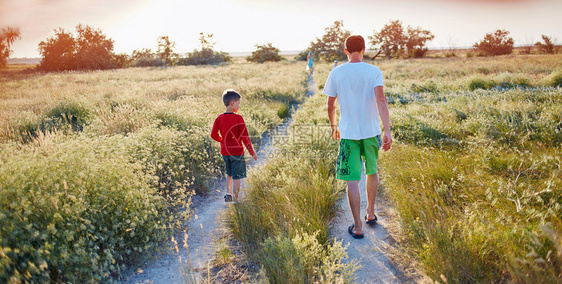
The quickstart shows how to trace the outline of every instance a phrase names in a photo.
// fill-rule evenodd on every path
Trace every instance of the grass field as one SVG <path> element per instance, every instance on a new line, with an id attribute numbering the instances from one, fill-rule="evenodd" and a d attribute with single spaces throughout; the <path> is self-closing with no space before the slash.
<path id="1" fill-rule="evenodd" d="M 48 279 L 60 282 L 107 281 L 120 273 L 126 263 L 139 260 L 148 252 L 153 251 L 189 218 L 189 196 L 193 191 L 203 195 L 216 177 L 220 177 L 223 171 L 217 143 L 212 142 L 209 136 L 213 121 L 224 109 L 221 96 L 225 89 L 234 88 L 243 95 L 242 108 L 239 113 L 243 115 L 254 141 L 272 125 L 280 123 L 290 105 L 304 99 L 306 78 L 301 65 L 286 62 L 275 64 L 238 64 L 209 67 L 137 68 L 98 72 L 28 73 L 4 77 L 0 82 L 0 232 L 0 282 L 44 282 Z"/>
<path id="2" fill-rule="evenodd" d="M 409 251 L 418 257 L 430 277 L 437 281 L 468 283 L 515 282 L 558 283 L 562 278 L 562 157 L 561 153 L 562 131 L 562 55 L 548 56 L 515 56 L 484 58 L 431 59 L 376 62 L 385 76 L 385 92 L 389 98 L 392 130 L 395 141 L 392 151 L 381 155 L 380 166 L 384 187 L 392 196 L 408 239 Z M 318 73 L 318 82 L 324 81 L 328 73 Z"/>
<path id="3" fill-rule="evenodd" d="M 211 67 L 137 68 L 99 72 L 5 75 L 0 82 L 0 280 L 40 282 L 48 279 L 61 282 L 107 281 L 118 275 L 123 265 L 153 250 L 189 217 L 188 196 L 193 190 L 201 195 L 222 170 L 218 146 L 208 138 L 213 119 L 225 110 L 219 98 L 225 88 L 235 88 L 244 96 L 241 112 L 255 141 L 270 125 L 279 123 L 291 104 L 302 101 L 306 88 L 303 64 L 286 62 L 257 65 L 240 63 Z M 385 190 L 390 193 L 408 241 L 404 249 L 417 257 L 430 277 L 442 282 L 560 282 L 562 268 L 561 173 L 562 111 L 562 56 L 514 56 L 375 61 L 384 73 L 395 142 L 391 151 L 381 154 L 380 169 Z M 306 143 L 284 145 L 277 158 L 248 176 L 247 199 L 235 205 L 229 216 L 232 233 L 247 247 L 249 256 L 264 266 L 264 273 L 271 281 L 350 282 L 353 269 L 338 262 L 346 255 L 340 243 L 331 242 L 326 229 L 335 212 L 335 204 L 345 186 L 333 178 L 337 146 L 318 127 L 327 124 L 324 96 L 312 96 L 294 115 L 295 123 L 308 126 L 319 135 L 303 138 Z M 329 63 L 316 64 L 315 80 L 321 89 L 329 71 Z"/>

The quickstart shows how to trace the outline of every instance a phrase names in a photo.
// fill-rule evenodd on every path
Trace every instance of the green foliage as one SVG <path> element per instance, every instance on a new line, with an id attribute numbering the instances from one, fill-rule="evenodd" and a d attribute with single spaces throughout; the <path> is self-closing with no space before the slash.
<path id="1" fill-rule="evenodd" d="M 562 223 L 562 176 L 560 155 L 562 139 L 562 97 L 558 87 L 551 87 L 547 84 L 560 68 L 562 55 L 535 55 L 515 57 L 485 57 L 386 61 L 378 63 L 385 76 L 385 92 L 389 98 L 394 142 L 390 152 L 381 152 L 379 163 L 380 178 L 395 204 L 407 240 L 402 247 L 420 260 L 427 275 L 435 281 L 462 283 L 512 282 L 517 283 L 560 283 Z M 489 88 L 470 90 L 467 85 L 475 78 L 481 78 Z M 437 85 L 439 93 L 419 92 L 417 86 L 424 86 L 432 81 Z M 315 80 L 322 82 L 328 75 L 327 70 L 315 73 Z M 327 63 L 317 69 L 329 69 Z M 474 73 L 487 73 L 474 77 Z"/>
<path id="2" fill-rule="evenodd" d="M 279 108 L 277 112 L 277 115 L 282 119 L 288 118 L 290 115 L 290 106 L 287 104 L 282 104 Z"/>
<path id="3" fill-rule="evenodd" d="M 281 60 L 282 58 L 279 54 L 280 50 L 277 48 L 272 46 L 272 43 L 269 43 L 265 45 L 256 45 L 256 50 L 252 52 L 252 55 L 247 57 L 246 60 L 252 62 L 259 63 L 263 63 L 268 61 L 272 62 L 276 62 Z"/>
<path id="4" fill-rule="evenodd" d="M 492 80 L 477 76 L 475 76 L 469 80 L 469 88 L 472 92 L 473 91 L 477 89 L 482 89 L 487 90 L 495 86 L 495 82 Z"/>
<path id="5" fill-rule="evenodd" d="M 153 249 L 156 243 L 167 238 L 170 232 L 167 220 L 171 208 L 185 203 L 164 198 L 156 193 L 154 178 L 148 172 L 144 174 L 140 163 L 123 154 L 122 148 L 134 141 L 117 136 L 110 138 L 80 138 L 76 140 L 53 137 L 45 137 L 44 146 L 33 151 L 21 151 L 16 155 L 3 158 L 0 170 L 0 230 L 2 237 L 0 244 L 2 252 L 0 278 L 4 283 L 10 279 L 15 282 L 78 281 L 88 280 L 96 282 L 108 280 L 113 273 L 118 273 L 126 262 L 140 256 L 143 251 Z M 64 140 L 56 143 L 57 138 Z"/>
<path id="6" fill-rule="evenodd" d="M 214 34 L 208 34 L 200 33 L 201 50 L 195 50 L 192 52 L 187 54 L 186 58 L 180 58 L 177 64 L 180 65 L 216 65 L 216 64 L 232 62 L 232 57 L 228 53 L 220 51 L 215 51 L 213 48 L 215 43 L 214 43 L 212 38 Z"/>
<path id="7" fill-rule="evenodd" d="M 421 93 L 424 92 L 434 93 L 438 92 L 438 88 L 435 82 L 433 81 L 428 81 L 421 84 L 412 84 L 412 88 L 411 88 L 413 92 Z"/>
<path id="8" fill-rule="evenodd" d="M 7 59 L 12 51 L 11 52 L 10 47 L 15 40 L 21 38 L 19 29 L 11 27 L 5 27 L 0 30 L 0 69 L 5 68 L 7 64 Z"/>
<path id="9" fill-rule="evenodd" d="M 562 121 L 559 105 L 562 98 L 555 90 L 505 89 L 500 88 L 488 91 L 481 90 L 462 94 L 446 94 L 446 100 L 435 102 L 428 100 L 411 100 L 408 105 L 392 105 L 393 134 L 397 142 L 386 158 L 381 160 L 381 167 L 401 165 L 391 171 L 382 171 L 384 183 L 391 191 L 412 247 L 424 265 L 429 276 L 435 279 L 463 282 L 486 282 L 510 279 L 517 282 L 532 279 L 541 282 L 555 282 L 559 280 L 559 264 L 561 260 L 556 254 L 557 248 L 554 242 L 562 235 L 560 182 L 562 174 L 559 169 L 561 162 L 557 155 L 562 136 L 559 130 Z M 549 222 L 551 236 L 547 237 L 540 227 Z"/>
<path id="10" fill-rule="evenodd" d="M 63 100 L 46 112 L 42 118 L 36 118 L 21 125 L 18 132 L 23 142 L 29 142 L 40 135 L 52 132 L 70 130 L 75 131 L 82 131 L 84 127 L 90 122 L 93 116 L 91 109 L 83 103 L 76 100 Z"/>
<path id="11" fill-rule="evenodd" d="M 222 63 L 227 63 L 232 61 L 232 57 L 228 53 L 220 51 L 220 52 L 215 51 L 211 49 L 206 48 L 201 50 L 195 50 L 192 52 L 187 54 L 187 57 L 179 59 L 177 65 L 214 65 Z"/>
<path id="12" fill-rule="evenodd" d="M 190 213 L 186 196 L 192 193 L 205 194 L 214 180 L 223 173 L 223 164 L 219 150 L 219 143 L 209 140 L 209 132 L 215 117 L 225 109 L 219 96 L 225 88 L 239 89 L 245 98 L 241 113 L 258 138 L 270 125 L 281 122 L 277 115 L 278 106 L 286 101 L 300 101 L 304 95 L 303 76 L 298 65 L 285 62 L 276 64 L 276 69 L 266 65 L 239 66 L 231 65 L 218 67 L 134 68 L 105 72 L 84 72 L 50 73 L 18 80 L 0 81 L 4 103 L 0 112 L 0 233 L 0 282 L 23 282 L 42 283 L 50 281 L 64 283 L 113 282 L 125 266 L 134 266 L 146 256 L 155 254 L 174 229 L 184 224 Z M 22 143 L 19 130 L 33 133 Z"/>
<path id="13" fill-rule="evenodd" d="M 558 71 L 554 71 L 549 75 L 543 79 L 544 84 L 545 86 L 556 87 L 562 87 L 562 70 L 556 70 Z"/>
<path id="14" fill-rule="evenodd" d="M 498 30 L 493 33 L 487 33 L 483 40 L 478 43 L 475 43 L 474 46 L 481 54 L 488 55 L 492 56 L 499 55 L 511 54 L 513 49 L 514 42 L 513 38 L 509 37 L 509 32 L 504 30 Z"/>
<path id="15" fill-rule="evenodd" d="M 354 272 L 356 263 L 346 265 L 341 263 L 341 260 L 347 258 L 347 254 L 341 242 L 336 241 L 332 244 L 326 247 L 319 243 L 315 236 L 304 233 L 302 236 L 298 234 L 292 239 L 284 236 L 277 236 L 274 238 L 268 238 L 263 245 L 263 252 L 266 256 L 263 260 L 262 265 L 268 279 L 272 283 L 350 283 Z"/>
<path id="16" fill-rule="evenodd" d="M 155 66 L 164 66 L 165 62 L 163 61 L 154 54 L 150 49 L 144 48 L 140 50 L 134 50 L 132 54 L 132 59 L 134 66 L 140 67 Z"/>
<path id="17" fill-rule="evenodd" d="M 177 188 L 186 188 L 195 189 L 196 194 L 206 194 L 211 185 L 212 180 L 222 172 L 223 162 L 217 153 L 217 149 L 212 145 L 206 129 L 194 127 L 185 131 L 180 131 L 166 127 L 158 129 L 157 128 L 145 127 L 133 136 L 137 143 L 131 150 L 130 155 L 141 162 L 146 171 L 158 177 L 158 189 L 167 196 Z"/>

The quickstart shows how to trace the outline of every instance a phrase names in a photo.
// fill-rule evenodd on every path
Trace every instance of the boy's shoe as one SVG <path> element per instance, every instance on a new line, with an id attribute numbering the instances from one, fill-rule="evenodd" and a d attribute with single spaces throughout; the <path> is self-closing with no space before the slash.
<path id="1" fill-rule="evenodd" d="M 224 196 L 225 202 L 232 202 L 232 195 L 228 194 L 227 194 Z"/>

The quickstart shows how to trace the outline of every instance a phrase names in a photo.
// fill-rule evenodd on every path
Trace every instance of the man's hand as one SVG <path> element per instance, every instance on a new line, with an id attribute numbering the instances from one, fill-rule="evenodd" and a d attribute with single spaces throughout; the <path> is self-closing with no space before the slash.
<path id="1" fill-rule="evenodd" d="M 252 156 L 253 159 L 256 160 L 257 160 L 257 155 L 255 152 Z"/>
<path id="2" fill-rule="evenodd" d="M 390 133 L 391 132 L 385 132 L 385 134 L 383 136 L 383 145 L 382 147 L 384 151 L 387 151 L 391 149 L 392 141 L 392 137 Z"/>
<path id="3" fill-rule="evenodd" d="M 340 138 L 340 133 L 339 128 L 336 124 L 336 126 L 332 126 L 332 139 L 335 140 L 339 140 Z"/>

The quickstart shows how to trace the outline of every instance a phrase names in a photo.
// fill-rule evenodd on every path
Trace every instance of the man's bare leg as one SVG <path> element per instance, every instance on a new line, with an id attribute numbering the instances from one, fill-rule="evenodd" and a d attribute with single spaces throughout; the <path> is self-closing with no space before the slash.
<path id="1" fill-rule="evenodd" d="M 237 202 L 238 201 L 238 197 L 240 188 L 241 181 L 240 179 L 237 179 L 233 180 L 233 184 L 232 188 L 233 190 L 233 201 Z"/>
<path id="2" fill-rule="evenodd" d="M 376 173 L 371 175 L 367 175 L 366 184 L 366 191 L 368 203 L 366 211 L 367 211 L 367 219 L 370 220 L 374 220 L 375 218 L 375 214 L 374 210 L 376 198 L 378 187 L 379 178 L 378 177 L 378 173 Z"/>
<path id="3" fill-rule="evenodd" d="M 353 216 L 355 229 L 354 233 L 360 235 L 362 234 L 362 226 L 360 208 L 361 203 L 361 199 L 359 189 L 359 181 L 348 181 L 347 184 L 348 186 L 347 191 L 347 195 L 350 209 Z"/>

